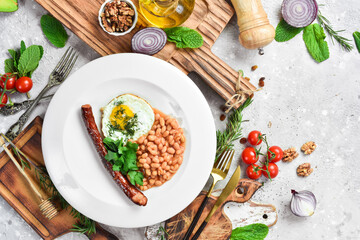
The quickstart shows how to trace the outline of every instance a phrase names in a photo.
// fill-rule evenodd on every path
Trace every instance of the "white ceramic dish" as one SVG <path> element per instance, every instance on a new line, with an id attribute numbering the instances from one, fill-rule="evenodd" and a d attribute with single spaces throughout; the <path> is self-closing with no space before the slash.
<path id="1" fill-rule="evenodd" d="M 107 0 L 101 5 L 98 16 L 99 23 L 102 29 L 107 33 L 114 36 L 122 36 L 127 34 L 131 32 L 135 27 L 138 20 L 138 16 L 137 9 L 134 3 L 130 0 L 120 0 L 127 3 L 133 8 L 135 12 L 134 17 L 133 24 L 127 31 L 123 32 L 108 32 L 103 25 L 101 17 L 101 15 L 104 11 L 105 5 L 110 2 L 112 2 L 115 0 Z"/>
<path id="2" fill-rule="evenodd" d="M 71 75 L 57 91 L 48 108 L 44 121 L 42 135 L 42 146 L 45 163 L 51 178 L 56 187 L 65 199 L 81 213 L 101 223 L 119 227 L 143 227 L 163 221 L 175 215 L 191 203 L 203 188 L 210 174 L 215 156 L 216 142 L 215 126 L 210 109 L 203 95 L 193 82 L 182 72 L 167 62 L 146 55 L 125 53 L 112 55 L 100 58 L 87 64 Z M 144 207 L 137 206 L 130 201 L 112 179 L 103 166 L 88 135 L 81 118 L 81 105 L 91 103 L 98 127 L 100 125 L 100 108 L 105 105 L 113 98 L 124 93 L 132 93 L 146 99 L 152 106 L 176 117 L 183 128 L 187 140 L 183 163 L 172 179 L 160 187 L 153 188 L 144 192 L 148 199 L 148 204 Z"/>

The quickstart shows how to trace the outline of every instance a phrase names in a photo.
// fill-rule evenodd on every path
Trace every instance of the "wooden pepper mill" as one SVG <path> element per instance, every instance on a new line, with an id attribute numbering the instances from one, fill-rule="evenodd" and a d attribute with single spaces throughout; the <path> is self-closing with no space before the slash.
<path id="1" fill-rule="evenodd" d="M 275 31 L 274 27 L 270 24 L 261 2 L 261 0 L 231 0 L 236 12 L 238 20 L 238 24 L 240 32 L 239 39 L 240 43 L 247 49 L 255 49 L 263 47 L 267 45 L 272 42 L 275 36 Z"/>

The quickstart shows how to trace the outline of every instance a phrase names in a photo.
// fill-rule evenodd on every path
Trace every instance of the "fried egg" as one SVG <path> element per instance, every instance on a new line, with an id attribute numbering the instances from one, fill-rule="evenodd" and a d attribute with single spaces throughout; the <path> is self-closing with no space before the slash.
<path id="1" fill-rule="evenodd" d="M 102 109 L 102 130 L 104 137 L 109 137 L 115 140 L 122 139 L 126 141 L 130 139 L 137 140 L 141 136 L 148 133 L 151 129 L 155 119 L 154 112 L 150 104 L 146 101 L 139 97 L 132 94 L 124 94 L 115 98 L 104 107 Z"/>

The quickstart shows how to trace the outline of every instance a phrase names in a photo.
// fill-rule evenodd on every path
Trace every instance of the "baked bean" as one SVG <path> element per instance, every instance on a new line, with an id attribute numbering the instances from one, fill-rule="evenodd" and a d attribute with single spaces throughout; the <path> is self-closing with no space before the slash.
<path id="1" fill-rule="evenodd" d="M 176 149 L 176 154 L 179 155 L 183 153 L 183 149 L 178 149 L 177 151 Z"/>
<path id="2" fill-rule="evenodd" d="M 146 159 L 146 163 L 150 165 L 151 164 L 151 160 L 150 157 L 147 157 Z"/>
<path id="3" fill-rule="evenodd" d="M 137 142 L 139 143 L 137 144 L 142 144 L 145 138 L 144 134 L 143 136 L 140 137 Z"/>
<path id="4" fill-rule="evenodd" d="M 155 114 L 155 119 L 158 120 L 160 119 L 160 114 L 158 113 Z"/>
<path id="5" fill-rule="evenodd" d="M 159 157 L 159 161 L 160 163 L 164 162 L 164 158 L 163 157 Z"/>
<path id="6" fill-rule="evenodd" d="M 150 176 L 151 174 L 151 170 L 150 169 L 146 169 L 145 171 L 145 175 Z"/>
<path id="7" fill-rule="evenodd" d="M 163 146 L 163 144 L 161 142 L 158 146 L 158 149 L 161 150 L 162 150 Z"/>
<path id="8" fill-rule="evenodd" d="M 161 136 L 161 129 L 157 129 L 156 131 L 156 135 L 159 136 Z"/>
<path id="9" fill-rule="evenodd" d="M 165 169 L 166 171 L 170 170 L 170 166 L 166 166 Z"/>
<path id="10" fill-rule="evenodd" d="M 169 125 L 168 124 L 166 128 L 167 130 L 168 131 L 172 130 L 172 127 Z"/>
<path id="11" fill-rule="evenodd" d="M 158 180 L 156 182 L 155 180 L 155 185 L 158 186 L 162 185 L 162 182 Z"/>
<path id="12" fill-rule="evenodd" d="M 183 157 L 180 156 L 178 159 L 178 164 L 181 165 L 183 161 Z"/>
<path id="13" fill-rule="evenodd" d="M 176 120 L 173 119 L 170 124 L 171 124 L 172 128 L 177 129 L 179 126 Z"/>
<path id="14" fill-rule="evenodd" d="M 164 161 L 161 166 L 164 170 L 167 165 L 166 161 L 165 163 Z"/>
<path id="15" fill-rule="evenodd" d="M 149 164 L 145 163 L 144 162 L 143 166 L 145 169 L 149 169 L 150 168 Z"/>
<path id="16" fill-rule="evenodd" d="M 166 130 L 166 126 L 164 126 L 161 128 L 161 132 L 164 133 Z"/>
<path id="17" fill-rule="evenodd" d="M 147 139 L 150 141 L 154 141 L 156 138 L 156 136 L 152 134 L 150 135 L 148 135 Z M 155 135 L 155 132 L 154 133 Z"/>
<path id="18" fill-rule="evenodd" d="M 162 135 L 164 136 L 162 137 L 167 137 L 169 135 L 169 131 L 165 131 Z"/>
<path id="19" fill-rule="evenodd" d="M 169 143 L 172 147 L 174 145 L 175 141 L 174 139 L 169 142 Z"/>
<path id="20" fill-rule="evenodd" d="M 142 153 L 142 158 L 147 158 L 148 157 L 148 153 L 144 153 L 143 155 Z"/>
<path id="21" fill-rule="evenodd" d="M 142 146 L 141 144 L 140 149 L 144 151 L 145 150 L 145 146 L 143 144 Z"/>
<path id="22" fill-rule="evenodd" d="M 165 120 L 162 118 L 160 118 L 159 121 L 161 126 L 164 126 L 165 124 Z"/>
<path id="23" fill-rule="evenodd" d="M 157 168 L 161 166 L 160 165 L 159 163 L 151 163 L 151 167 L 153 168 Z"/>
<path id="24" fill-rule="evenodd" d="M 167 151 L 167 147 L 165 146 L 164 145 L 161 151 L 163 153 Z"/>
<path id="25" fill-rule="evenodd" d="M 154 135 L 155 133 L 155 131 L 154 130 L 150 130 L 148 134 L 149 135 Z"/>
<path id="26" fill-rule="evenodd" d="M 143 143 L 146 145 L 148 142 L 148 140 L 146 138 Z"/>
<path id="27" fill-rule="evenodd" d="M 175 153 L 175 149 L 171 147 L 170 146 L 167 150 L 168 153 L 173 154 Z"/>
<path id="28" fill-rule="evenodd" d="M 142 164 L 146 163 L 146 159 L 142 158 L 138 160 L 140 161 L 139 162 Z"/>
<path id="29" fill-rule="evenodd" d="M 179 164 L 175 164 L 174 169 L 175 170 L 177 170 L 179 168 Z"/>
<path id="30" fill-rule="evenodd" d="M 179 150 L 180 148 L 179 142 L 178 144 L 177 142 L 173 144 L 173 146 L 175 150 Z"/>
<path id="31" fill-rule="evenodd" d="M 159 163 L 159 159 L 156 155 L 153 159 L 154 164 L 155 163 Z"/>
<path id="32" fill-rule="evenodd" d="M 153 170 L 155 171 L 152 171 L 152 176 L 157 176 L 157 171 Z"/>

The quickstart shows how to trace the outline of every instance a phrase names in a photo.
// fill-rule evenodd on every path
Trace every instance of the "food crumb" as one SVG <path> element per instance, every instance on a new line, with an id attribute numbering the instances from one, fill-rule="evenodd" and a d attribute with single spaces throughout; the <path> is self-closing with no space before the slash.
<path id="1" fill-rule="evenodd" d="M 247 138 L 244 137 L 240 139 L 240 143 L 242 144 L 246 144 L 247 142 Z"/>
<path id="2" fill-rule="evenodd" d="M 260 79 L 258 85 L 260 87 L 264 87 L 265 83 L 264 85 L 264 80 Z"/>
<path id="3" fill-rule="evenodd" d="M 255 65 L 251 67 L 251 70 L 254 71 L 259 67 L 256 65 Z"/>
<path id="4" fill-rule="evenodd" d="M 222 109 L 223 112 L 226 112 L 228 108 L 229 107 L 223 106 Z"/>
<path id="5" fill-rule="evenodd" d="M 223 121 L 226 119 L 226 115 L 223 114 L 220 116 L 220 120 Z"/>
<path id="6" fill-rule="evenodd" d="M 249 77 L 245 77 L 246 80 L 249 81 L 250 81 L 250 78 Z"/>
<path id="7" fill-rule="evenodd" d="M 272 126 L 272 122 L 270 120 L 268 123 L 268 128 L 271 128 Z"/>

